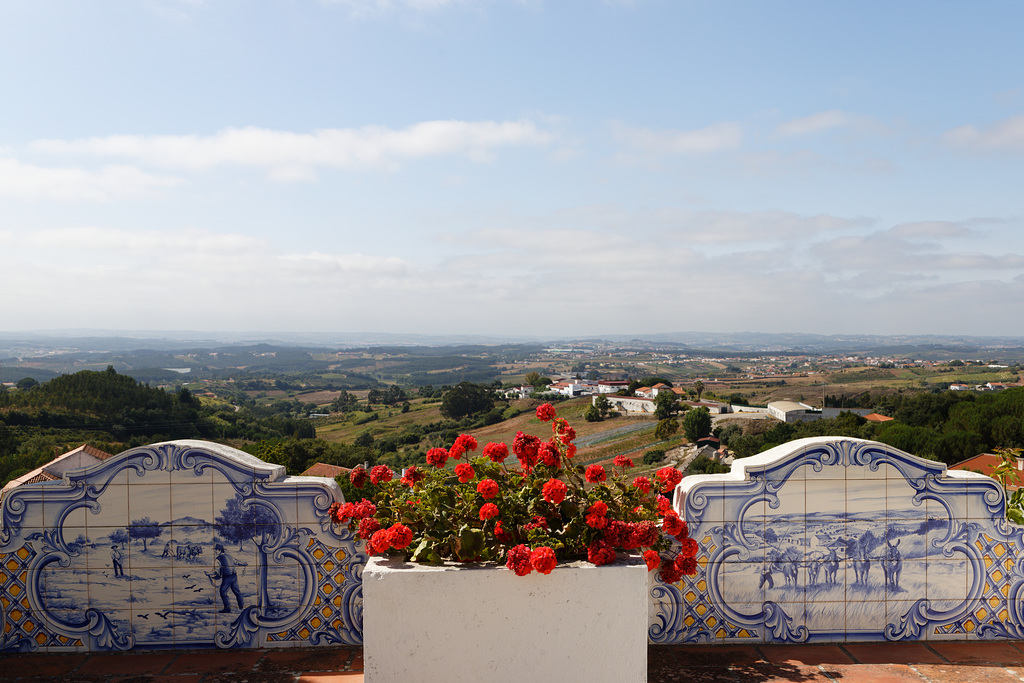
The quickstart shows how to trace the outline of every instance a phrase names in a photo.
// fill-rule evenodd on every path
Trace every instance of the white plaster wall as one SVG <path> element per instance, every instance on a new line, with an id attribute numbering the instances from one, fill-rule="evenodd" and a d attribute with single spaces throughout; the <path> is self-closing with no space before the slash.
<path id="1" fill-rule="evenodd" d="M 645 681 L 647 668 L 648 574 L 643 560 L 633 559 L 602 567 L 590 565 L 558 566 L 550 575 L 531 574 L 522 578 L 503 567 L 415 566 L 383 558 L 371 558 L 363 572 L 364 679 L 369 683 L 424 681 L 487 681 L 515 683 L 556 680 L 561 683 L 611 681 L 622 683 Z"/>

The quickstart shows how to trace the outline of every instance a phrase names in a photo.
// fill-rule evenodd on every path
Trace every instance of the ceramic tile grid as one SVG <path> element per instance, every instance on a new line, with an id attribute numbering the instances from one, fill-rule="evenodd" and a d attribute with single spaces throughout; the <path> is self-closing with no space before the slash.
<path id="1" fill-rule="evenodd" d="M 794 441 L 753 457 L 737 461 L 730 474 L 686 477 L 676 490 L 675 506 L 700 544 L 697 575 L 670 586 L 654 579 L 649 638 L 654 643 L 691 642 L 733 643 L 770 642 L 1021 639 L 1024 635 L 1024 563 L 1016 562 L 1024 549 L 1024 528 L 1006 523 L 1003 491 L 994 480 L 969 472 L 946 472 L 944 464 L 924 460 L 876 442 L 829 437 Z"/>
<path id="2" fill-rule="evenodd" d="M 284 468 L 266 463 L 235 449 L 202 441 L 177 441 L 133 449 L 101 463 L 66 474 L 65 480 L 20 486 L 3 498 L 0 534 L 0 605 L 2 609 L 1 651 L 54 651 L 186 647 L 282 647 L 361 643 L 361 569 L 367 559 L 346 529 L 342 534 L 326 523 L 326 509 L 342 496 L 334 481 L 315 477 L 284 477 Z"/>

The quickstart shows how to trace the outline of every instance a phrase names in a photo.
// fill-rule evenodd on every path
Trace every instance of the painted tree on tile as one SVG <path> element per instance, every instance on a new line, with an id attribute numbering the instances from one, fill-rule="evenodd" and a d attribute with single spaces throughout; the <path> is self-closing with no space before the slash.
<path id="1" fill-rule="evenodd" d="M 147 516 L 143 518 L 131 521 L 128 530 L 129 537 L 136 540 L 142 539 L 143 545 L 143 552 L 147 551 L 147 540 L 159 537 L 163 533 L 163 529 L 158 524 L 154 522 Z"/>
<path id="2" fill-rule="evenodd" d="M 252 540 L 260 557 L 257 567 L 258 603 L 260 607 L 271 607 L 267 584 L 267 565 L 266 548 L 273 540 L 280 529 L 280 520 L 277 514 L 257 499 L 244 499 L 240 494 L 227 501 L 225 506 L 215 518 L 215 527 L 219 535 L 226 540 L 238 544 L 241 552 L 245 540 Z"/>

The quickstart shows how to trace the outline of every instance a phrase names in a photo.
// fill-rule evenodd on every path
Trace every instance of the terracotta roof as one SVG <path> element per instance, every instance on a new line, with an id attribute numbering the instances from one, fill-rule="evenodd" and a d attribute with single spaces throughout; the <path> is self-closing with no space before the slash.
<path id="1" fill-rule="evenodd" d="M 318 462 L 300 474 L 302 476 L 317 476 L 321 477 L 334 478 L 340 475 L 349 473 L 352 469 L 330 464 Z"/>
<path id="2" fill-rule="evenodd" d="M 993 454 L 983 453 L 948 467 L 949 470 L 966 470 L 980 473 L 990 477 L 995 468 L 1000 464 L 1001 460 L 999 456 Z M 1007 488 L 1011 490 L 1015 490 L 1021 486 L 1024 481 L 1024 471 L 1020 467 L 1022 461 L 1018 460 L 1018 468 L 1016 471 L 1021 478 L 1021 482 L 1013 482 L 1012 477 L 1008 483 Z"/>
<path id="3" fill-rule="evenodd" d="M 876 422 L 884 422 L 893 420 L 894 418 L 886 416 L 876 413 L 871 413 L 864 416 L 865 420 Z"/>

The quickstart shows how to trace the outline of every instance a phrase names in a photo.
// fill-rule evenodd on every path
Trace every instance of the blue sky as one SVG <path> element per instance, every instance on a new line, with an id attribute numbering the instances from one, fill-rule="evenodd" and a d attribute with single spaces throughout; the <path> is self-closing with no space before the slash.
<path id="1" fill-rule="evenodd" d="M 8 0 L 0 15 L 0 329 L 263 330 L 567 336 L 682 331 L 1020 335 L 1024 277 L 1024 4 L 1013 2 L 690 2 L 682 0 L 108 0 L 102 3 Z"/>

